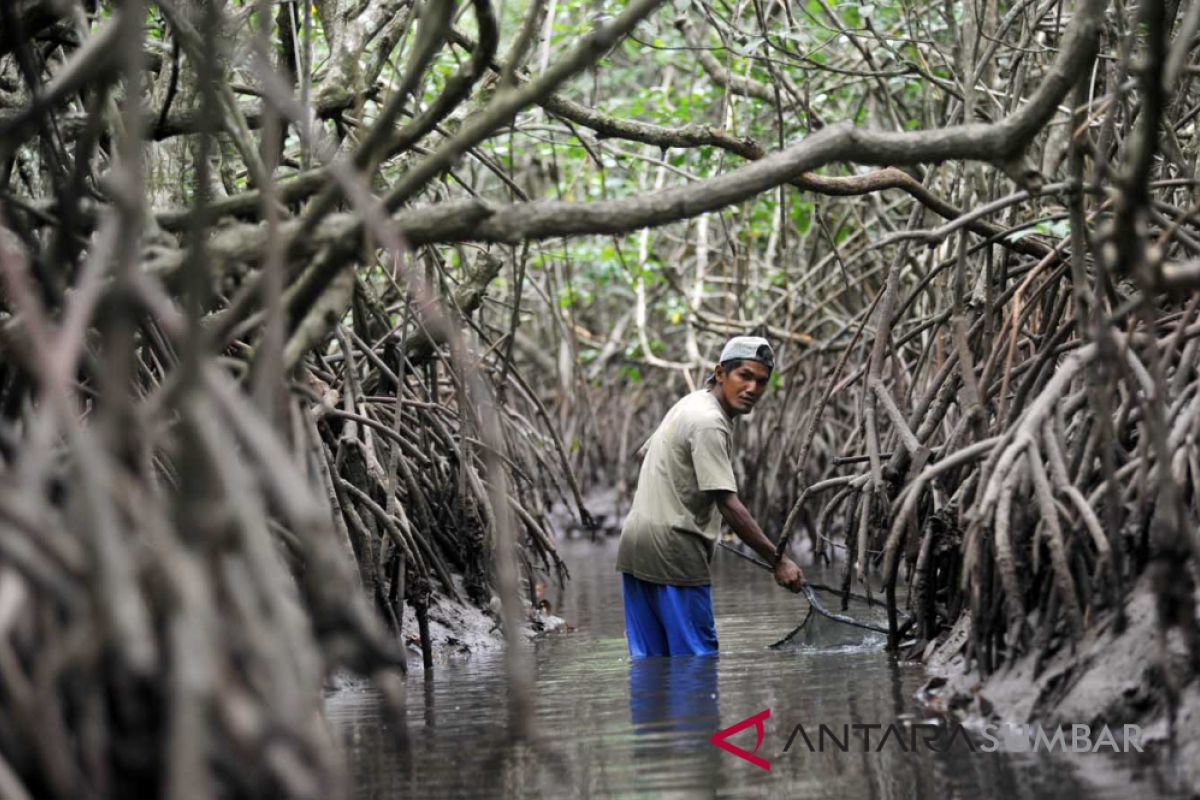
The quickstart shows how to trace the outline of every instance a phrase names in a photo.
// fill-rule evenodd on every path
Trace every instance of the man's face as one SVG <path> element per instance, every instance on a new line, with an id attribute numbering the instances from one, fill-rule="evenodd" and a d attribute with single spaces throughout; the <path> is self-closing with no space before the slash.
<path id="1" fill-rule="evenodd" d="M 771 370 L 757 361 L 746 360 L 728 372 L 719 364 L 715 371 L 718 394 L 724 408 L 733 415 L 742 415 L 750 413 L 767 388 Z"/>

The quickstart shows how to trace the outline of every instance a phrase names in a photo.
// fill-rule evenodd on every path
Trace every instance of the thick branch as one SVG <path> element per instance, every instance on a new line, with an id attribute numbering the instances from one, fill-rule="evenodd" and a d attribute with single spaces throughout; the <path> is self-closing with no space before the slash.
<path id="1" fill-rule="evenodd" d="M 0 120 L 0 140 L 5 151 L 12 152 L 37 131 L 40 118 L 76 94 L 87 85 L 104 80 L 115 73 L 118 66 L 118 39 L 121 28 L 117 20 L 105 24 L 95 35 L 88 37 L 80 48 L 55 76 L 52 82 L 25 108 Z"/>

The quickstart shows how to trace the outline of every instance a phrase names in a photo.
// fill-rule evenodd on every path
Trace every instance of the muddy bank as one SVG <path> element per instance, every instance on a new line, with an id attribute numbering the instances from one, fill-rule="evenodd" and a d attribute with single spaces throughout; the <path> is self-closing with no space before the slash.
<path id="1" fill-rule="evenodd" d="M 495 608 L 482 608 L 444 596 L 434 596 L 429 609 L 429 633 L 435 670 L 440 666 L 471 658 L 472 654 L 498 650 L 505 644 L 500 621 L 498 600 L 493 604 Z M 410 675 L 424 672 L 418 623 L 413 608 L 406 606 L 402 627 L 402 637 L 407 653 L 407 668 Z M 524 639 L 530 640 L 569 629 L 565 621 L 553 615 L 525 608 L 527 621 L 520 629 Z M 372 685 L 372 681 L 347 670 L 338 670 L 327 678 L 325 688 L 328 696 L 348 690 L 364 690 Z"/>
<path id="2" fill-rule="evenodd" d="M 474 653 L 499 649 L 504 646 L 498 598 L 487 608 L 479 608 L 469 603 L 442 596 L 432 600 L 428 613 L 430 638 L 435 665 L 469 657 Z M 566 626 L 562 618 L 537 610 L 532 610 L 526 603 L 523 608 L 526 621 L 520 628 L 523 639 L 532 640 L 547 634 L 564 630 Z M 422 671 L 421 644 L 417 620 L 412 608 L 406 608 L 402 628 L 402 637 L 408 653 L 408 668 L 411 673 Z"/>
<path id="3" fill-rule="evenodd" d="M 1136 758 L 1139 764 L 1158 765 L 1169 779 L 1200 797 L 1200 679 L 1188 674 L 1185 644 L 1175 630 L 1167 638 L 1170 674 L 1180 693 L 1172 743 L 1164 682 L 1158 667 L 1158 633 L 1156 629 L 1154 599 L 1143 577 L 1125 603 L 1129 626 L 1122 634 L 1115 633 L 1112 614 L 1094 621 L 1073 651 L 1064 640 L 1038 667 L 1036 653 L 1028 653 L 984 680 L 976 671 L 966 671 L 961 649 L 967 633 L 961 624 L 928 652 L 925 663 L 932 676 L 917 697 L 932 711 L 949 714 L 963 721 L 1032 724 L 1048 728 L 1086 723 L 1094 732 L 1106 725 L 1118 731 L 1126 724 L 1138 725 L 1146 754 L 1122 753 L 1112 758 Z"/>

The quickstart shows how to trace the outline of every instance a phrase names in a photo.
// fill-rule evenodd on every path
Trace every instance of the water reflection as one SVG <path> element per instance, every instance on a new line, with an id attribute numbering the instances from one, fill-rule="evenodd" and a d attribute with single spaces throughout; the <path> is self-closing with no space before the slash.
<path id="1" fill-rule="evenodd" d="M 655 754 L 664 743 L 671 750 L 692 751 L 709 748 L 708 739 L 720 726 L 720 719 L 717 656 L 682 656 L 678 657 L 651 657 L 632 660 L 629 670 L 629 701 L 631 722 L 639 743 L 638 752 Z"/>
<path id="2" fill-rule="evenodd" d="M 1078 758 L 972 752 L 956 746 L 946 753 L 854 746 L 847 751 L 812 752 L 798 742 L 782 752 L 796 723 L 812 732 L 822 722 L 840 733 L 845 725 L 882 725 L 922 719 L 911 697 L 925 677 L 919 666 L 900 663 L 882 652 L 879 641 L 816 620 L 796 648 L 776 652 L 765 648 L 799 623 L 806 607 L 802 598 L 778 590 L 751 567 L 733 559 L 714 563 L 714 607 L 721 644 L 720 657 L 651 658 L 630 662 L 624 636 L 620 586 L 607 546 L 568 542 L 562 549 L 574 577 L 563 598 L 561 614 L 578 627 L 576 632 L 539 641 L 534 647 L 535 737 L 518 743 L 509 736 L 503 656 L 500 652 L 478 654 L 465 661 L 440 667 L 428 680 L 416 673 L 407 680 L 402 720 L 390 719 L 373 691 L 345 691 L 329 698 L 328 711 L 347 750 L 357 798 L 530 797 L 643 797 L 970 798 L 974 800 L 1063 800 L 1098 797 L 1147 800 L 1187 796 L 1161 784 L 1156 773 L 1137 775 L 1134 761 L 1098 754 Z M 711 745 L 709 736 L 769 707 L 760 755 L 771 762 L 770 773 Z M 728 740 L 739 747 L 754 748 L 753 729 Z"/>

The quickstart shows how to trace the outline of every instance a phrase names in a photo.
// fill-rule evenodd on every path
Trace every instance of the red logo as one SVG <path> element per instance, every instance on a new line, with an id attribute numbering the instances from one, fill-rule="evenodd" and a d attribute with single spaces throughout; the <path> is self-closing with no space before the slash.
<path id="1" fill-rule="evenodd" d="M 763 721 L 771 716 L 768 708 L 714 734 L 710 738 L 711 743 L 756 766 L 769 772 L 771 768 L 769 761 L 755 754 L 761 745 L 765 732 Z M 751 726 L 755 727 L 757 734 L 757 739 L 753 752 L 748 752 L 725 740 L 731 736 Z"/>

